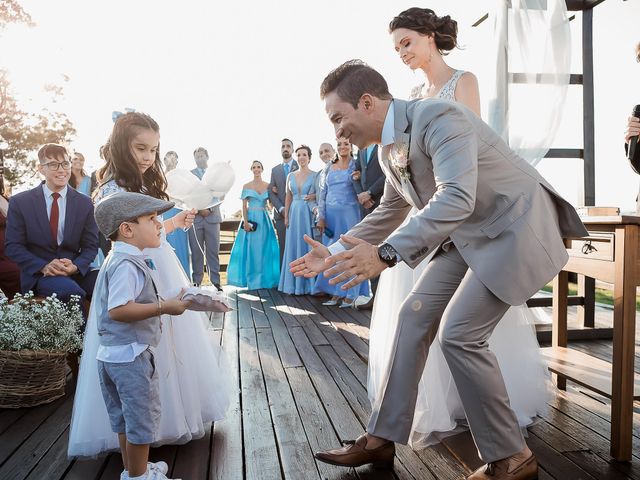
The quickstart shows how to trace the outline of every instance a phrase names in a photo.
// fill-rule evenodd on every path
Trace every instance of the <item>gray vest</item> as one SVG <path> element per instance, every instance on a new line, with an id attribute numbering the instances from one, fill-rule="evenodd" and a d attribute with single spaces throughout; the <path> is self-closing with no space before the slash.
<path id="1" fill-rule="evenodd" d="M 92 306 L 97 313 L 97 325 L 100 344 L 106 346 L 126 345 L 135 342 L 156 347 L 159 342 L 161 334 L 161 321 L 159 315 L 133 322 L 122 322 L 116 321 L 109 317 L 108 310 L 108 300 L 109 282 L 118 265 L 126 261 L 134 263 L 144 274 L 145 278 L 144 285 L 140 294 L 136 297 L 135 302 L 145 304 L 150 303 L 155 305 L 158 301 L 157 290 L 148 267 L 142 258 L 122 253 L 111 252 L 102 266 L 94 291 L 95 302 Z"/>

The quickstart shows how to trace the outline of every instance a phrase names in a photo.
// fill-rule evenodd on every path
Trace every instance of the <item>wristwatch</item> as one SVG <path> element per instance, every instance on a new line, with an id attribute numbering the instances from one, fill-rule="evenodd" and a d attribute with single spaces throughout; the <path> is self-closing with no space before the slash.
<path id="1" fill-rule="evenodd" d="M 387 264 L 388 267 L 390 268 L 396 265 L 399 260 L 399 256 L 397 252 L 391 245 L 387 243 L 382 243 L 384 244 L 379 245 L 377 250 L 380 260 Z"/>

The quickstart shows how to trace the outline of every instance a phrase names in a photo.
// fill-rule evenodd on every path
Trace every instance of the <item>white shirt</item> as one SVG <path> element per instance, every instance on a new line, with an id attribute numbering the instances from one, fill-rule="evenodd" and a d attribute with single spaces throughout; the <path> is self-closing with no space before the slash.
<path id="1" fill-rule="evenodd" d="M 60 196 L 57 200 L 59 213 L 58 222 L 57 238 L 56 240 L 58 245 L 61 244 L 64 237 L 64 228 L 66 213 L 66 197 L 68 192 L 68 188 L 66 185 L 62 190 L 58 192 Z M 53 200 L 52 194 L 55 193 L 47 187 L 46 183 L 42 183 L 42 187 L 47 211 L 47 217 L 50 221 Z"/>
<path id="2" fill-rule="evenodd" d="M 381 140 L 380 145 L 384 147 L 393 144 L 395 141 L 395 118 L 393 104 L 393 99 L 389 105 L 385 118 L 381 135 Z M 346 249 L 339 240 L 329 246 L 328 249 L 332 255 L 337 254 L 346 250 Z"/>
<path id="3" fill-rule="evenodd" d="M 108 310 L 124 305 L 137 298 L 144 286 L 145 276 L 143 272 L 130 262 L 122 262 L 113 273 L 109 285 L 107 305 Z M 97 360 L 110 363 L 124 363 L 133 361 L 138 355 L 147 349 L 150 345 L 133 342 L 134 343 L 124 345 L 108 346 L 99 345 L 96 357 Z M 141 250 L 136 247 L 121 241 L 116 241 L 113 246 L 114 253 L 118 252 L 128 254 L 133 256 L 146 257 Z"/>

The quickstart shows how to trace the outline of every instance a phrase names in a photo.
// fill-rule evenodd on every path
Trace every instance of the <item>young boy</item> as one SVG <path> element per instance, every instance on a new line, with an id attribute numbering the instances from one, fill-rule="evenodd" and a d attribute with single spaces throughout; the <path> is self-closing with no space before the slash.
<path id="1" fill-rule="evenodd" d="M 161 224 L 156 216 L 174 207 L 173 203 L 136 193 L 122 192 L 107 197 L 95 206 L 95 217 L 99 230 L 115 244 L 100 270 L 91 309 L 96 309 L 100 345 L 97 353 L 98 369 L 102 392 L 109 416 L 112 430 L 118 434 L 124 469 L 120 480 L 165 480 L 168 468 L 166 462 L 148 463 L 149 446 L 153 442 L 160 415 L 158 376 L 155 368 L 154 350 L 161 337 L 161 314 L 181 315 L 190 304 L 176 297 L 165 301 L 158 296 L 153 263 L 141 250 L 160 246 Z"/>

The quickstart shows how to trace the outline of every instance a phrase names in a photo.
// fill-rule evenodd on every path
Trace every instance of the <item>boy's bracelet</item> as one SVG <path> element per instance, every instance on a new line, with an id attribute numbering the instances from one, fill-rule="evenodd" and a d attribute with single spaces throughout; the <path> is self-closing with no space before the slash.
<path id="1" fill-rule="evenodd" d="M 176 225 L 174 219 L 174 217 L 170 217 L 172 218 L 170 219 L 173 226 L 176 231 L 178 227 Z"/>
<path id="2" fill-rule="evenodd" d="M 159 318 L 162 314 L 162 300 L 159 298 L 158 297 L 157 313 L 158 311 L 157 315 Z"/>

